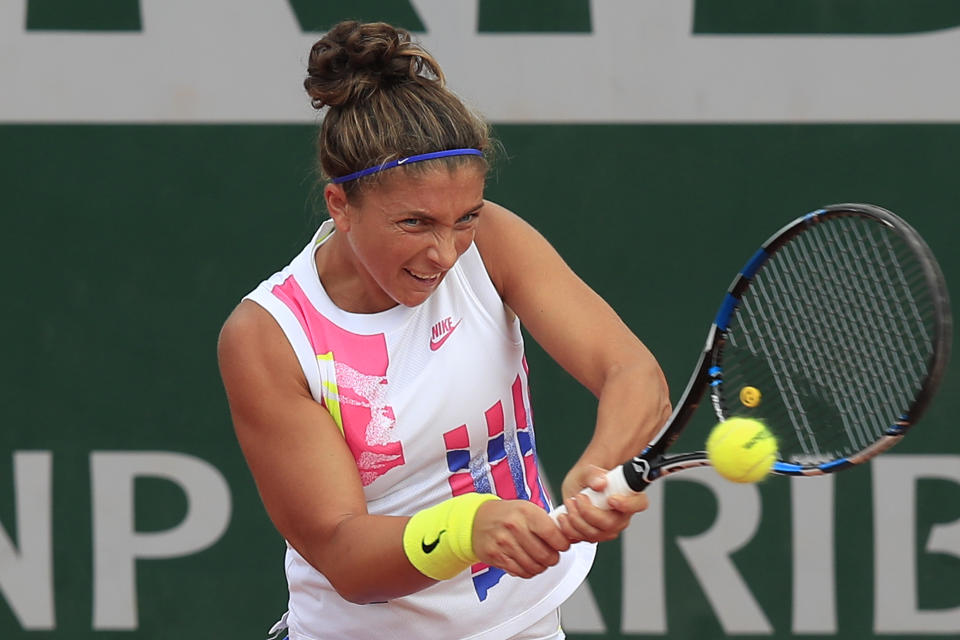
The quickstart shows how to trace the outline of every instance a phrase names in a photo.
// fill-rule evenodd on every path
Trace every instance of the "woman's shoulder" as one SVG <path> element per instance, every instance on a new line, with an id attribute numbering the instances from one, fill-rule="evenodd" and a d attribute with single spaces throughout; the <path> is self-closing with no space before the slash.
<path id="1" fill-rule="evenodd" d="M 259 304 L 249 299 L 243 299 L 233 310 L 224 322 L 219 335 L 218 348 L 221 352 L 238 352 L 250 354 L 260 348 L 265 348 L 282 335 L 281 329 L 271 314 Z"/>
<path id="2" fill-rule="evenodd" d="M 511 281 L 521 278 L 538 262 L 539 257 L 546 251 L 550 251 L 549 245 L 545 239 L 535 228 L 514 212 L 492 201 L 485 201 L 481 221 L 475 238 L 475 242 L 491 279 L 504 299 L 505 290 L 510 287 Z"/>
<path id="3" fill-rule="evenodd" d="M 485 232 L 499 233 L 509 229 L 510 226 L 521 222 L 520 218 L 514 212 L 500 204 L 489 200 L 485 200 L 481 211 L 482 219 L 482 223 L 478 228 L 478 238 L 482 236 Z"/>
<path id="4" fill-rule="evenodd" d="M 474 241 L 489 276 L 498 291 L 502 294 L 503 274 L 509 270 L 509 254 L 513 249 L 514 237 L 518 231 L 522 232 L 522 228 L 525 224 L 520 217 L 505 207 L 489 200 L 485 200 L 476 234 Z"/>
<path id="5" fill-rule="evenodd" d="M 541 234 L 531 225 L 520 216 L 509 209 L 495 202 L 485 200 L 481 215 L 481 223 L 478 227 L 475 240 L 482 253 L 486 251 L 508 251 L 527 243 L 534 237 L 542 240 Z"/>

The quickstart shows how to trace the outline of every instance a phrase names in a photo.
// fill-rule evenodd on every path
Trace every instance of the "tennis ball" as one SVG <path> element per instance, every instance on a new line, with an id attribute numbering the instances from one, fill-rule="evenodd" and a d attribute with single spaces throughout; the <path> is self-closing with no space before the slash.
<path id="1" fill-rule="evenodd" d="M 768 474 L 778 457 L 778 449 L 776 439 L 761 421 L 749 418 L 735 417 L 724 421 L 715 426 L 708 437 L 706 445 L 709 460 L 719 474 L 730 481 L 742 483 L 758 482 Z"/>

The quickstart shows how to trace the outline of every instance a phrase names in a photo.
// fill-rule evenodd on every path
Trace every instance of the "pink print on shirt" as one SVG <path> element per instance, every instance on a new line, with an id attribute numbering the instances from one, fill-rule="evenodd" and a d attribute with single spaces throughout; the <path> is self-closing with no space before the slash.
<path id="1" fill-rule="evenodd" d="M 324 362 L 332 365 L 332 373 L 328 365 L 322 380 L 322 402 L 337 422 L 356 461 L 363 486 L 367 486 L 392 469 L 405 463 L 401 441 L 393 439 L 396 419 L 392 407 L 387 404 L 388 381 L 386 375 L 389 359 L 383 334 L 365 335 L 354 334 L 336 325 L 316 310 L 292 275 L 281 284 L 274 287 L 272 293 L 292 311 L 300 323 L 322 367 Z M 325 379 L 332 374 L 333 380 Z"/>

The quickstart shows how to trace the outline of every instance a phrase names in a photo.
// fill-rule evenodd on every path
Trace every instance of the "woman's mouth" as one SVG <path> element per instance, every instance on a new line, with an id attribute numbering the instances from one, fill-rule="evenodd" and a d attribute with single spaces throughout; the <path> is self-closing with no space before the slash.
<path id="1" fill-rule="evenodd" d="M 416 272 L 409 269 L 403 269 L 417 281 L 428 285 L 436 283 L 443 274 L 439 272 L 435 273 L 426 273 Z"/>

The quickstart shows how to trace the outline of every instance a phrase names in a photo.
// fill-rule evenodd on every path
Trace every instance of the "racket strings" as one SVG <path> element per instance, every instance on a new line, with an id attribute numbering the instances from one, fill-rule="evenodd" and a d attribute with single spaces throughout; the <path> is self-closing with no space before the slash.
<path id="1" fill-rule="evenodd" d="M 836 336 L 824 331 L 824 316 L 807 314 L 799 303 L 812 300 L 820 304 L 824 302 L 821 298 L 822 284 L 806 278 L 796 278 L 796 275 L 783 274 L 772 264 L 771 281 L 779 282 L 785 291 L 792 291 L 792 296 L 780 295 L 778 287 L 761 286 L 761 302 L 766 308 L 777 306 L 791 311 L 785 316 L 776 316 L 772 324 L 787 324 L 786 331 L 781 331 L 779 337 L 785 343 L 791 335 L 800 337 L 802 348 L 790 350 L 792 368 L 781 373 L 784 377 L 808 374 L 813 376 L 813 381 L 830 392 L 832 401 L 840 410 L 840 416 L 849 438 L 853 438 L 856 421 L 848 417 L 857 404 L 851 397 L 851 389 L 839 385 L 840 375 L 838 367 L 829 365 L 840 355 L 844 356 L 843 361 L 848 365 L 856 361 L 849 356 L 847 345 L 837 341 Z M 795 393 L 787 401 L 787 416 L 793 423 L 803 453 L 815 455 L 826 455 L 817 438 L 804 409 L 799 393 Z M 754 331 L 763 331 L 756 312 L 753 326 Z M 796 414 L 802 415 L 804 427 L 802 432 L 796 423 Z M 790 262 L 776 266 L 794 267 L 802 263 Z M 824 344 L 817 336 L 828 336 L 829 340 Z M 775 378 L 779 373 L 771 367 L 772 372 Z M 777 318 L 783 318 L 786 322 L 780 323 Z M 799 290 L 793 283 L 800 283 Z M 808 286 L 812 282 L 820 286 Z"/>
<path id="2" fill-rule="evenodd" d="M 723 353 L 722 401 L 728 414 L 753 415 L 764 419 L 779 432 L 782 456 L 813 462 L 849 455 L 868 447 L 889 429 L 910 405 L 923 384 L 932 350 L 932 305 L 927 298 L 922 265 L 900 236 L 882 224 L 856 217 L 827 219 L 795 237 L 775 252 L 755 276 L 737 311 L 728 332 L 728 346 Z M 733 395 L 747 385 L 762 389 L 763 401 L 755 408 L 741 406 Z"/>
<path id="3" fill-rule="evenodd" d="M 751 317 L 750 331 L 761 337 L 760 342 L 770 373 L 781 395 L 785 418 L 791 422 L 802 452 L 817 457 L 831 457 L 827 444 L 819 442 L 797 385 L 804 375 L 812 376 L 814 382 L 828 393 L 833 404 L 839 409 L 840 419 L 849 439 L 857 440 L 856 425 L 862 423 L 862 416 L 855 414 L 860 401 L 853 396 L 856 390 L 842 384 L 841 368 L 835 365 L 838 361 L 848 366 L 855 365 L 856 360 L 850 357 L 847 345 L 836 342 L 834 335 L 823 345 L 815 337 L 825 335 L 822 316 L 809 316 L 802 312 L 794 302 L 819 298 L 818 287 L 814 287 L 800 295 L 780 296 L 778 287 L 763 287 L 756 300 L 762 305 L 790 309 L 791 313 L 776 317 L 766 326 L 779 327 L 774 340 L 785 344 L 792 336 L 800 341 L 802 348 L 786 350 L 787 356 L 779 349 L 775 351 L 765 346 L 763 338 L 764 326 L 751 301 L 744 300 L 744 308 Z M 785 386 L 790 386 L 790 393 L 785 395 L 783 391 Z M 772 271 L 774 281 L 781 279 Z M 782 364 L 778 367 L 777 358 L 782 358 Z M 819 420 L 823 416 L 812 416 Z M 787 277 L 784 282 L 791 283 Z"/>
<path id="4" fill-rule="evenodd" d="M 836 306 L 836 316 L 844 323 L 844 335 L 853 348 L 842 351 L 848 364 L 857 370 L 847 373 L 858 392 L 857 402 L 847 405 L 857 426 L 857 438 L 847 436 L 855 447 L 864 448 L 880 434 L 869 425 L 882 426 L 884 431 L 890 424 L 883 419 L 888 415 L 887 408 L 873 399 L 881 390 L 902 389 L 907 381 L 903 375 L 896 379 L 903 363 L 893 361 L 899 360 L 901 351 L 893 338 L 900 331 L 885 320 L 894 317 L 887 294 L 898 292 L 873 286 L 881 282 L 876 273 L 877 262 L 863 260 L 865 243 L 860 241 L 859 248 L 849 243 L 857 229 L 852 225 L 847 233 L 841 234 L 838 225 L 824 227 L 824 232 L 831 235 L 831 245 L 839 249 L 835 256 L 826 255 L 825 260 L 833 259 L 834 273 L 841 277 L 828 278 L 821 274 L 821 283 L 843 303 Z M 842 290 L 837 290 L 836 281 L 843 284 Z M 882 366 L 887 362 L 894 366 Z"/>
<path id="5" fill-rule="evenodd" d="M 864 445 L 873 439 L 864 430 L 868 422 L 861 409 L 870 407 L 864 393 L 865 388 L 880 389 L 892 383 L 888 368 L 875 366 L 890 355 L 890 345 L 884 343 L 883 336 L 888 335 L 885 331 L 876 334 L 865 334 L 858 329 L 865 326 L 871 316 L 877 316 L 879 299 L 867 287 L 869 279 L 863 272 L 855 273 L 858 264 L 862 269 L 862 262 L 858 260 L 851 263 L 848 250 L 842 246 L 842 239 L 834 238 L 835 245 L 841 249 L 836 256 L 824 255 L 822 251 L 817 251 L 834 277 L 829 277 L 823 272 L 818 273 L 818 284 L 829 296 L 825 305 L 842 299 L 845 304 L 834 305 L 833 316 L 841 325 L 843 332 L 833 336 L 832 349 L 837 349 L 848 369 L 838 371 L 836 383 L 842 387 L 853 387 L 861 392 L 856 401 L 842 405 L 841 409 L 848 409 L 858 428 L 859 441 L 850 435 L 850 440 Z M 829 327 L 824 327 L 824 331 L 829 331 Z"/>
<path id="6" fill-rule="evenodd" d="M 831 225 L 823 230 L 831 236 L 832 245 L 840 250 L 833 255 L 821 251 L 816 252 L 834 265 L 833 273 L 846 277 L 820 278 L 820 286 L 831 295 L 850 295 L 842 304 L 836 306 L 835 314 L 848 337 L 853 329 L 857 331 L 850 343 L 854 349 L 841 349 L 847 364 L 858 368 L 853 373 L 859 377 L 850 378 L 861 392 L 860 402 L 852 408 L 860 410 L 856 417 L 860 425 L 868 424 L 864 411 L 868 411 L 872 408 L 886 409 L 872 400 L 872 395 L 863 397 L 862 390 L 903 389 L 910 383 L 903 372 L 911 363 L 900 358 L 900 353 L 907 353 L 902 340 L 902 333 L 896 325 L 886 321 L 897 317 L 890 305 L 888 294 L 899 295 L 904 294 L 891 287 L 877 287 L 885 280 L 878 276 L 877 265 L 883 263 L 862 259 L 864 252 L 849 242 L 859 229 L 853 224 L 841 234 L 838 225 Z M 861 437 L 853 441 L 863 444 L 863 438 L 869 438 L 873 435 L 860 428 Z M 860 249 L 866 245 L 860 235 Z M 876 326 L 877 332 L 869 331 L 870 326 Z M 882 366 L 888 362 L 893 366 Z"/>
<path id="7" fill-rule="evenodd" d="M 842 385 L 842 370 L 861 365 L 863 358 L 837 336 L 826 331 L 824 315 L 801 313 L 806 308 L 793 304 L 793 300 L 813 302 L 818 306 L 824 306 L 829 302 L 824 293 L 836 296 L 829 283 L 815 278 L 816 270 L 802 274 L 786 273 L 805 263 L 795 260 L 771 264 L 770 279 L 776 286 L 762 288 L 770 299 L 763 302 L 768 306 L 790 309 L 790 313 L 785 317 L 788 321 L 788 331 L 779 333 L 783 341 L 789 340 L 789 335 L 802 336 L 803 348 L 791 351 L 798 357 L 792 360 L 793 366 L 790 372 L 783 372 L 784 376 L 810 374 L 819 385 L 829 393 L 829 398 L 838 409 L 843 426 L 849 440 L 863 442 L 865 438 L 858 426 L 864 422 L 864 416 L 858 412 L 862 399 L 857 396 L 858 388 Z M 795 392 L 787 403 L 787 416 L 796 424 L 795 413 L 804 415 L 806 438 L 798 431 L 801 451 L 816 456 L 830 456 L 826 446 L 819 444 L 806 416 L 800 394 Z M 808 285 L 799 293 L 794 287 L 792 296 L 779 295 L 780 287 L 789 292 L 793 282 Z M 847 333 L 852 323 L 842 316 L 839 321 Z M 828 340 L 822 346 L 815 336 L 828 336 Z M 869 375 L 869 371 L 862 368 L 858 374 Z M 807 328 L 814 330 L 809 335 Z M 760 328 L 755 321 L 754 328 Z"/>
<path id="8" fill-rule="evenodd" d="M 887 236 L 881 235 L 879 239 L 887 247 L 886 255 L 879 253 L 879 244 L 872 244 L 874 261 L 867 261 L 860 264 L 869 268 L 872 278 L 864 280 L 868 285 L 872 283 L 885 292 L 891 292 L 901 300 L 903 304 L 892 304 L 889 298 L 883 295 L 872 298 L 879 302 L 879 307 L 873 307 L 875 322 L 883 324 L 885 330 L 876 334 L 885 337 L 887 349 L 884 355 L 887 361 L 898 366 L 885 370 L 895 372 L 901 384 L 888 387 L 901 393 L 900 401 L 907 401 L 911 398 L 923 376 L 929 351 L 925 355 L 920 352 L 920 344 L 931 344 L 922 320 L 912 327 L 905 310 L 910 309 L 919 320 L 918 306 L 911 289 L 902 273 L 900 261 Z M 878 264 L 890 264 L 890 269 L 876 270 Z M 862 230 L 853 225 L 851 236 Z M 896 281 L 891 277 L 891 273 L 897 274 Z"/>
<path id="9" fill-rule="evenodd" d="M 869 268 L 873 278 L 867 281 L 873 283 L 883 295 L 874 297 L 880 304 L 879 313 L 873 316 L 875 322 L 883 323 L 886 330 L 880 334 L 893 339 L 887 342 L 889 349 L 885 354 L 887 361 L 899 366 L 891 370 L 900 373 L 902 400 L 909 400 L 917 390 L 925 374 L 928 360 L 932 352 L 932 339 L 920 312 L 921 303 L 916 299 L 915 291 L 922 291 L 923 275 L 918 263 L 913 261 L 913 269 L 909 269 L 893 245 L 888 233 L 878 233 L 876 242 L 863 245 L 865 249 L 872 249 L 874 260 L 866 260 L 861 263 Z M 862 225 L 851 225 L 852 236 L 863 231 Z M 878 269 L 879 265 L 887 265 L 888 268 Z M 880 248 L 886 248 L 882 254 Z M 908 282 L 908 273 L 912 276 Z"/>
<path id="10" fill-rule="evenodd" d="M 894 266 L 892 272 L 896 278 L 896 286 L 892 280 L 890 271 L 881 272 L 890 288 L 898 287 L 904 293 L 904 299 L 909 298 L 911 304 L 895 306 L 903 326 L 912 325 L 918 329 L 917 337 L 922 339 L 922 344 L 930 346 L 926 353 L 921 353 L 920 347 L 921 342 L 917 340 L 908 340 L 915 358 L 914 362 L 919 363 L 919 368 L 922 372 L 932 349 L 932 340 L 927 330 L 923 319 L 920 314 L 920 308 L 912 293 L 914 288 L 907 279 L 907 270 L 903 268 L 894 248 L 886 236 L 882 236 L 890 263 Z M 922 269 L 915 268 L 910 270 L 911 280 L 915 283 L 923 279 Z M 912 319 L 908 319 L 906 313 L 907 308 L 912 312 Z M 903 335 L 898 333 L 902 343 Z"/>
<path id="11" fill-rule="evenodd" d="M 745 342 L 751 353 L 764 356 L 773 382 L 786 406 L 786 414 L 792 424 L 801 447 L 805 451 L 817 449 L 816 437 L 802 404 L 789 372 L 798 368 L 798 362 L 780 353 L 775 340 L 767 340 L 758 322 L 758 315 L 746 308 L 749 304 L 744 302 L 751 331 L 744 331 Z M 729 367 L 729 373 L 735 373 L 738 365 L 734 364 Z M 735 344 L 735 335 L 731 334 L 731 344 Z M 781 322 L 770 326 L 782 327 Z M 782 373 L 778 371 L 780 367 L 784 368 Z"/>

